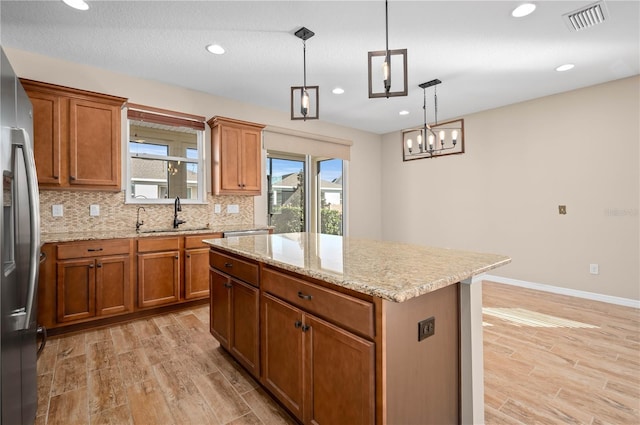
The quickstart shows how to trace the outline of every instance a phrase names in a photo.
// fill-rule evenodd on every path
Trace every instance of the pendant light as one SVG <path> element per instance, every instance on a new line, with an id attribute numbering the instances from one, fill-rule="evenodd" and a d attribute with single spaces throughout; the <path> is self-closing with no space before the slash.
<path id="1" fill-rule="evenodd" d="M 295 36 L 299 38 L 303 41 L 303 86 L 295 86 L 291 87 L 291 120 L 297 120 L 318 119 L 319 115 L 319 97 L 318 92 L 319 86 L 307 86 L 306 79 L 306 40 L 314 36 L 315 33 L 304 27 L 295 32 Z"/>
<path id="2" fill-rule="evenodd" d="M 400 49 L 390 50 L 388 39 L 388 1 L 385 0 L 385 32 L 386 50 L 368 52 L 368 86 L 369 98 L 407 96 L 408 92 L 407 81 L 407 49 Z M 403 78 L 399 84 L 392 84 L 392 71 L 395 77 L 393 81 L 397 78 Z M 394 87 L 398 88 L 394 92 Z"/>

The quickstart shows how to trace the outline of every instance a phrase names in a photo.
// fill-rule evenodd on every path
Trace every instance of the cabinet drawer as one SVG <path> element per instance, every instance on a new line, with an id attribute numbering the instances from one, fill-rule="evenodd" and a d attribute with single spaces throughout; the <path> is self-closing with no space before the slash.
<path id="1" fill-rule="evenodd" d="M 207 239 L 214 239 L 222 237 L 222 233 L 213 233 L 211 234 L 201 234 L 189 236 L 185 236 L 185 249 L 197 248 L 204 247 L 209 247 L 209 245 L 202 242 L 202 240 Z"/>
<path id="2" fill-rule="evenodd" d="M 337 292 L 264 267 L 261 282 L 262 289 L 294 305 L 356 333 L 373 338 L 374 334 L 374 311 L 373 304 L 348 295 Z"/>
<path id="3" fill-rule="evenodd" d="M 177 237 L 171 237 L 169 238 L 142 238 L 137 240 L 138 246 L 137 252 L 141 252 L 167 251 L 180 250 L 180 239 Z"/>
<path id="4" fill-rule="evenodd" d="M 120 240 L 101 240 L 82 242 L 75 242 L 57 245 L 57 259 L 85 258 L 88 257 L 104 256 L 130 253 L 130 240 L 126 239 Z"/>
<path id="5" fill-rule="evenodd" d="M 223 272 L 246 282 L 254 286 L 258 287 L 258 265 L 250 262 L 246 261 L 215 251 L 210 251 L 210 265 L 215 268 Z"/>

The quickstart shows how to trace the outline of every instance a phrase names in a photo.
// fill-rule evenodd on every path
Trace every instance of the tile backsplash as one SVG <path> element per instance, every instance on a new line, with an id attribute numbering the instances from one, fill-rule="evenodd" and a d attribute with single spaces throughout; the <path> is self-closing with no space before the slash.
<path id="1" fill-rule="evenodd" d="M 125 192 L 72 191 L 68 190 L 40 190 L 40 201 L 41 232 L 46 233 L 57 233 L 95 231 L 118 231 L 135 230 L 136 216 L 138 207 L 143 206 L 145 211 L 140 210 L 140 219 L 144 221 L 144 230 L 168 229 L 172 227 L 174 205 L 150 205 L 124 204 Z M 254 224 L 254 198 L 250 196 L 215 196 L 207 194 L 207 204 L 182 204 L 182 212 L 178 213 L 179 218 L 187 222 L 180 226 L 185 229 L 219 225 Z M 53 205 L 62 205 L 62 217 L 54 217 L 52 211 Z M 91 205 L 99 205 L 99 216 L 90 216 Z M 227 213 L 228 205 L 238 205 L 238 213 Z M 216 203 L 221 206 L 219 214 L 214 209 Z"/>

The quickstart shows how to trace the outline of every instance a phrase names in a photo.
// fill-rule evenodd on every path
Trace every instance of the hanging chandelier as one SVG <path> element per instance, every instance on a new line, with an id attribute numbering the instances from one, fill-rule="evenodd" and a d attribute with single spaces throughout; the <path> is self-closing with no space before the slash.
<path id="1" fill-rule="evenodd" d="M 438 78 L 418 85 L 423 89 L 423 105 L 424 121 L 423 126 L 402 131 L 403 159 L 405 161 L 416 159 L 430 158 L 447 155 L 464 153 L 464 120 L 460 119 L 442 123 L 438 123 L 437 115 L 438 111 L 437 85 L 442 84 Z M 427 124 L 427 100 L 426 89 L 429 87 L 434 87 L 434 110 L 435 120 L 433 125 Z"/>
<path id="2" fill-rule="evenodd" d="M 306 40 L 314 36 L 315 33 L 304 27 L 295 32 L 295 36 L 299 38 L 303 41 L 303 86 L 295 86 L 291 87 L 291 120 L 297 120 L 318 119 L 319 115 L 319 96 L 318 92 L 319 86 L 307 86 L 306 79 Z"/>
<path id="3" fill-rule="evenodd" d="M 399 49 L 389 50 L 388 17 L 388 1 L 385 0 L 385 34 L 386 46 L 385 50 L 368 52 L 368 90 L 369 98 L 407 96 L 408 91 L 407 86 L 407 49 Z M 396 78 L 401 81 L 396 84 Z M 392 84 L 392 73 L 394 77 Z"/>

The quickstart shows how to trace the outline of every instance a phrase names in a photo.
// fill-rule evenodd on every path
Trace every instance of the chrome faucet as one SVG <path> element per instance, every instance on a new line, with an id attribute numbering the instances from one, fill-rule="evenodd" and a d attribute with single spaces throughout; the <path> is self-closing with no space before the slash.
<path id="1" fill-rule="evenodd" d="M 138 232 L 140 228 L 144 223 L 144 221 L 140 221 L 140 210 L 146 211 L 144 207 L 138 207 L 137 212 L 136 227 L 136 231 Z"/>
<path id="2" fill-rule="evenodd" d="M 185 223 L 186 221 L 178 219 L 178 217 L 177 213 L 182 211 L 181 207 L 180 198 L 176 196 L 174 203 L 174 213 L 173 228 L 178 229 L 179 225 Z"/>

